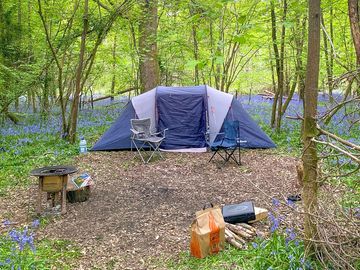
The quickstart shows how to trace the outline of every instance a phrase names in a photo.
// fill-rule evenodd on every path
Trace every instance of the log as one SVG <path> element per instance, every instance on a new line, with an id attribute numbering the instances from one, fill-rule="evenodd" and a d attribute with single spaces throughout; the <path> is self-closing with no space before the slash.
<path id="1" fill-rule="evenodd" d="M 243 244 L 246 244 L 246 241 L 242 238 L 231 231 L 229 229 L 225 228 L 225 233 L 229 235 L 230 236 L 231 236 Z"/>
<path id="2" fill-rule="evenodd" d="M 225 222 L 226 227 L 234 233 L 242 237 L 249 239 L 253 237 L 253 236 L 247 233 L 242 230 L 237 226 L 232 224 L 226 223 Z"/>
<path id="3" fill-rule="evenodd" d="M 244 247 L 239 243 L 235 240 L 235 239 L 228 236 L 225 236 L 226 241 L 233 246 L 239 249 L 241 249 Z"/>
<path id="4" fill-rule="evenodd" d="M 252 226 L 248 224 L 244 223 L 238 223 L 239 225 L 243 227 L 248 229 L 249 230 L 250 230 L 255 233 L 256 233 L 256 229 Z"/>
<path id="5" fill-rule="evenodd" d="M 237 226 L 242 230 L 250 235 L 255 236 L 256 234 L 256 230 L 254 233 L 254 231 L 247 228 L 242 225 L 240 224 L 242 223 L 240 223 L 234 224 Z"/>
<path id="6" fill-rule="evenodd" d="M 228 243 L 235 247 L 239 249 L 242 249 L 243 247 L 243 245 L 236 241 L 234 237 L 228 234 L 229 233 L 225 231 L 225 238 Z"/>

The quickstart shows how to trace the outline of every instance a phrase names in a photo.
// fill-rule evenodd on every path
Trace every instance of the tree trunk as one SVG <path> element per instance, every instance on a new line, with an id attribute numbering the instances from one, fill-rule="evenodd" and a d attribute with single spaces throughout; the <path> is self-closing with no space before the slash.
<path id="1" fill-rule="evenodd" d="M 114 38 L 113 46 L 112 51 L 112 55 L 113 59 L 112 68 L 113 68 L 112 70 L 113 74 L 112 79 L 110 95 L 111 93 L 111 101 L 115 100 L 114 99 L 115 88 L 116 76 L 115 78 L 116 70 L 116 51 L 117 35 L 115 35 Z"/>
<path id="2" fill-rule="evenodd" d="M 356 55 L 356 62 L 357 66 L 360 66 L 360 28 L 359 23 L 358 4 L 358 0 L 348 0 L 348 10 L 350 22 L 351 32 L 355 49 Z"/>
<path id="3" fill-rule="evenodd" d="M 303 181 L 303 198 L 305 211 L 306 213 L 304 219 L 305 239 L 305 252 L 309 255 L 315 254 L 316 248 L 315 243 L 311 240 L 316 240 L 318 237 L 316 218 L 318 207 L 318 203 L 317 199 L 318 195 L 317 170 L 317 163 L 318 161 L 316 145 L 311 139 L 315 138 L 318 134 L 316 123 L 318 88 L 320 53 L 320 18 L 321 14 L 320 7 L 320 0 L 309 0 L 309 13 L 308 46 L 307 65 L 305 85 L 303 141 L 304 146 L 303 159 L 304 176 Z"/>
<path id="4" fill-rule="evenodd" d="M 327 33 L 326 35 L 324 19 L 323 14 L 321 16 L 321 22 L 323 26 L 323 35 L 324 51 L 326 67 L 327 75 L 327 80 L 328 90 L 331 103 L 332 101 L 332 74 L 330 57 L 331 51 L 329 54 L 328 42 Z M 330 46 L 331 48 L 331 43 Z"/>
<path id="5" fill-rule="evenodd" d="M 276 20 L 275 7 L 273 1 L 273 0 L 271 2 L 270 0 L 271 12 L 272 33 L 272 41 L 275 59 L 275 63 L 277 78 L 278 83 L 276 91 L 274 101 L 273 99 L 272 114 L 271 123 L 271 127 L 274 127 L 275 125 L 276 120 L 277 102 L 279 90 L 278 87 L 279 87 L 280 75 L 280 59 L 279 52 L 277 44 L 277 37 L 276 30 L 277 32 L 276 25 Z"/>
<path id="6" fill-rule="evenodd" d="M 197 33 L 197 27 L 194 23 L 192 26 L 193 46 L 194 44 L 193 52 L 195 61 L 198 61 L 199 57 L 198 56 L 199 52 L 198 48 Z M 199 83 L 199 75 L 198 64 L 197 62 L 194 68 L 194 81 L 195 85 L 198 85 Z"/>
<path id="7" fill-rule="evenodd" d="M 142 16 L 139 27 L 140 36 L 139 39 L 139 44 L 140 56 L 139 63 L 140 75 L 141 91 L 145 92 L 155 87 L 159 84 L 159 68 L 157 46 L 157 30 L 158 18 L 157 14 L 158 10 L 157 8 L 158 0 L 141 0 Z"/>
<path id="8" fill-rule="evenodd" d="M 79 61 L 76 74 L 75 91 L 71 108 L 70 120 L 69 122 L 70 126 L 69 131 L 69 141 L 72 143 L 75 143 L 78 115 L 79 99 L 81 91 L 81 86 L 82 86 L 81 82 L 83 71 L 84 57 L 86 46 L 85 48 L 86 42 L 86 37 L 88 29 L 88 0 L 84 0 L 84 4 L 83 25 L 83 30 L 81 40 L 79 57 Z"/>
<path id="9" fill-rule="evenodd" d="M 281 127 L 282 111 L 283 96 L 284 88 L 284 69 L 285 49 L 285 38 L 286 30 L 285 25 L 287 10 L 287 0 L 284 0 L 283 5 L 282 29 L 281 36 L 281 40 L 280 57 L 279 62 L 280 66 L 279 67 L 278 86 L 278 90 L 279 94 L 278 99 L 277 113 L 276 126 L 276 131 L 279 132 Z"/>

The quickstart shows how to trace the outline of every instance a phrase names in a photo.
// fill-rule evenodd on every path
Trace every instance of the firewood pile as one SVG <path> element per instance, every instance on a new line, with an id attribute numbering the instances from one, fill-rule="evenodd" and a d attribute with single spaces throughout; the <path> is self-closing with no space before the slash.
<path id="1" fill-rule="evenodd" d="M 228 243 L 235 247 L 239 249 L 244 249 L 246 248 L 246 244 L 247 242 L 252 240 L 253 239 L 257 236 L 261 236 L 265 233 L 259 231 L 252 226 L 248 224 L 244 223 L 239 223 L 235 224 L 225 223 L 225 238 Z"/>

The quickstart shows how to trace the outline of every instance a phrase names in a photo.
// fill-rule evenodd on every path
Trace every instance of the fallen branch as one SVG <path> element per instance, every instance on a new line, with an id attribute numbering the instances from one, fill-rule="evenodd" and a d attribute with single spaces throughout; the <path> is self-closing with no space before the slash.
<path id="1" fill-rule="evenodd" d="M 93 102 L 95 102 L 109 98 L 114 97 L 114 95 L 109 95 L 101 97 L 91 100 L 93 101 L 89 100 L 84 102 L 86 104 Z M 132 87 L 127 89 L 126 89 L 122 91 L 117 92 L 116 94 L 118 95 L 122 94 L 138 89 L 137 87 Z"/>

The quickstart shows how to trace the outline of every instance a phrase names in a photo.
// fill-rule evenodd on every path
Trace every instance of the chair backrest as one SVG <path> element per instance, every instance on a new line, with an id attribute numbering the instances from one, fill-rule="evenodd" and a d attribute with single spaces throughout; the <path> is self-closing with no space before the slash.
<path id="1" fill-rule="evenodd" d="M 225 120 L 224 123 L 224 139 L 228 141 L 235 142 L 239 139 L 239 121 L 233 121 Z"/>
<path id="2" fill-rule="evenodd" d="M 131 123 L 132 129 L 136 130 L 137 131 L 142 133 L 140 134 L 139 134 L 138 138 L 147 138 L 151 136 L 151 119 L 149 118 L 146 118 L 142 119 L 131 119 Z"/>

